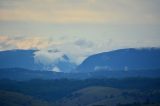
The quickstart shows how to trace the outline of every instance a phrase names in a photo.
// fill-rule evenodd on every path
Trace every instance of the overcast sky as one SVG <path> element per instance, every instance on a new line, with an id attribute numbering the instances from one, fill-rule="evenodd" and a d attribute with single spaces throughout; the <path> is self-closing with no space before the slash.
<path id="1" fill-rule="evenodd" d="M 121 48 L 138 47 L 160 47 L 160 0 L 0 0 L 0 50 L 21 49 L 39 49 L 44 52 L 39 53 L 41 54 L 45 54 L 47 50 L 57 51 L 61 54 L 63 53 L 68 55 L 77 63 L 79 63 L 88 56 L 92 54 Z"/>

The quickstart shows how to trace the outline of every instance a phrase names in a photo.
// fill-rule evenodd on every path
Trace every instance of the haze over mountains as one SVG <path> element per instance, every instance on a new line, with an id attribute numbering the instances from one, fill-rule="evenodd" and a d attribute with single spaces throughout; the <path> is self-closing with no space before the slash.
<path id="1" fill-rule="evenodd" d="M 160 106 L 160 11 L 160 0 L 0 0 L 0 106 Z"/>
<path id="2" fill-rule="evenodd" d="M 38 60 L 36 56 L 36 52 L 39 50 L 15 50 L 1 51 L 0 54 L 0 60 L 1 60 L 0 64 L 0 68 L 21 68 L 33 70 L 45 70 L 59 72 L 86 72 L 100 71 L 104 70 L 111 71 L 126 70 L 124 71 L 137 70 L 151 70 L 160 69 L 160 49 L 158 48 L 149 48 L 137 49 L 130 48 L 126 49 L 121 49 L 108 52 L 101 53 L 90 56 L 86 59 L 76 68 L 76 64 L 72 62 L 68 56 L 64 54 L 60 56 L 56 59 L 53 58 L 54 61 L 52 63 L 44 64 L 41 61 L 45 61 L 45 57 L 42 58 L 44 59 Z M 49 53 L 52 54 L 54 55 L 54 52 Z M 42 57 L 40 54 L 39 58 Z M 52 60 L 52 58 L 49 59 Z"/>
<path id="3" fill-rule="evenodd" d="M 37 56 L 36 53 L 39 50 L 9 50 L 7 51 L 1 51 L 0 54 L 0 58 L 1 62 L 0 64 L 0 68 L 20 68 L 32 70 L 43 70 L 59 72 L 61 71 L 65 72 L 69 72 L 74 69 L 76 65 L 75 64 L 70 62 L 70 60 L 65 54 L 60 57 L 59 57 L 55 59 L 53 57 L 53 61 L 52 63 L 46 62 L 44 61 L 49 58 L 43 57 L 40 55 L 39 57 L 35 57 Z M 41 59 L 41 60 L 39 59 L 40 57 Z M 43 61 L 45 62 L 40 62 Z"/>
<path id="4" fill-rule="evenodd" d="M 28 104 L 25 106 L 33 106 L 37 105 L 50 106 L 107 106 L 127 106 L 139 106 L 140 103 L 142 106 L 146 106 L 146 104 L 152 104 L 147 106 L 152 106 L 159 105 L 159 96 L 160 92 L 159 88 L 160 66 L 160 48 L 149 48 L 137 49 L 130 48 L 126 49 L 121 49 L 108 52 L 101 53 L 90 56 L 77 66 L 72 62 L 68 56 L 64 54 L 56 56 L 58 58 L 53 58 L 53 61 L 47 62 L 41 54 L 37 55 L 38 50 L 17 50 L 1 51 L 0 54 L 0 96 L 1 94 L 0 103 L 6 106 L 13 104 L 21 104 L 19 105 Z M 59 51 L 48 51 L 53 55 Z"/>
<path id="5" fill-rule="evenodd" d="M 57 56 L 57 58 L 53 58 L 53 61 L 49 62 L 46 62 L 45 57 L 41 55 L 38 56 L 36 53 L 40 51 L 34 50 L 17 50 L 1 51 L 0 54 L 0 61 L 1 59 L 0 66 L 0 78 L 3 79 L 7 78 L 8 79 L 21 80 L 40 79 L 60 79 L 64 78 L 73 79 L 77 79 L 98 78 L 115 78 L 136 77 L 159 77 L 160 75 L 160 49 L 158 48 L 149 48 L 137 49 L 130 48 L 126 49 L 121 49 L 108 52 L 101 53 L 90 56 L 81 63 L 80 65 L 76 66 L 76 64 L 72 62 L 71 61 L 70 59 L 66 54 Z M 55 53 L 50 51 L 51 55 L 55 55 Z M 52 58 L 49 59 L 52 60 Z"/>

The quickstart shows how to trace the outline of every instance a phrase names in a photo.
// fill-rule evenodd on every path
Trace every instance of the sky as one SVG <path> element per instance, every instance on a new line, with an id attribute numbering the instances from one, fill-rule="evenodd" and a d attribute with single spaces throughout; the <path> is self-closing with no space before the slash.
<path id="1" fill-rule="evenodd" d="M 87 57 L 93 54 L 123 48 L 131 48 L 154 47 L 160 47 L 160 0 L 0 0 L 0 51 L 6 50 L 19 49 L 36 49 L 41 50 L 36 53 L 39 57 L 46 57 L 47 59 L 54 58 L 58 58 L 65 54 L 69 56 L 73 62 L 79 64 Z"/>

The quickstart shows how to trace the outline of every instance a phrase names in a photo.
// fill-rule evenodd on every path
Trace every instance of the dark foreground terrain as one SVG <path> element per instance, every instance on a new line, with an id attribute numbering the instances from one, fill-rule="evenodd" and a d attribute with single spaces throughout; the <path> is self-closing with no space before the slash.
<path id="1" fill-rule="evenodd" d="M 140 78 L 136 77 L 136 78 L 111 79 L 86 79 L 82 80 L 68 79 L 46 80 L 38 79 L 23 81 L 18 81 L 5 79 L 1 79 L 0 82 L 0 106 L 160 106 L 160 78 Z"/>

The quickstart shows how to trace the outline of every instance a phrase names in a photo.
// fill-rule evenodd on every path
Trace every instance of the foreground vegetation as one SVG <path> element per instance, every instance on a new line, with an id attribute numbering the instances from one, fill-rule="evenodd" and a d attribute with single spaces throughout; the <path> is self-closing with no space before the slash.
<path id="1" fill-rule="evenodd" d="M 38 79 L 27 81 L 18 81 L 3 79 L 5 80 L 0 80 L 0 102 L 1 106 L 22 106 L 20 105 L 27 106 L 81 106 L 107 106 L 121 106 L 133 106 L 134 103 L 137 103 L 137 106 L 144 106 L 144 105 L 141 104 L 145 104 L 149 103 L 146 106 L 155 106 L 155 104 L 160 104 L 160 78 L 127 78 L 123 79 L 97 79 L 75 80 L 69 79 L 49 80 L 44 80 Z"/>

